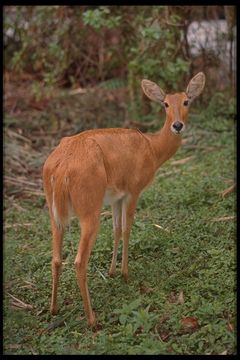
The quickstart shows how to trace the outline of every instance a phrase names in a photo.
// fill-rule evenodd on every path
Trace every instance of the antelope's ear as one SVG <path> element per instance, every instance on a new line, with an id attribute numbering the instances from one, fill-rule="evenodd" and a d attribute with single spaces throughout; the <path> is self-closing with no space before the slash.
<path id="1" fill-rule="evenodd" d="M 141 83 L 141 84 L 143 91 L 148 98 L 154 101 L 162 103 L 163 102 L 166 95 L 164 91 L 156 84 L 154 82 L 144 79 L 143 79 Z"/>
<path id="2" fill-rule="evenodd" d="M 205 76 L 203 72 L 200 72 L 194 76 L 190 81 L 187 87 L 186 92 L 187 95 L 190 101 L 191 101 L 201 94 L 205 85 Z"/>

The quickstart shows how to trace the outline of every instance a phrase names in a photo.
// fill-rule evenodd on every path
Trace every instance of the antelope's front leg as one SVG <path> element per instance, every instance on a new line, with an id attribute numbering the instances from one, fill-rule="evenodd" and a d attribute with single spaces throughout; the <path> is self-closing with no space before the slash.
<path id="1" fill-rule="evenodd" d="M 78 283 L 82 297 L 83 301 L 84 308 L 88 323 L 91 326 L 95 325 L 95 314 L 92 309 L 89 293 L 87 281 L 87 270 L 90 254 L 96 238 L 99 226 L 99 220 L 93 216 L 90 218 L 81 220 L 81 237 L 79 246 L 76 258 L 74 264 L 75 264 L 76 272 Z"/>
<path id="2" fill-rule="evenodd" d="M 116 272 L 116 265 L 117 253 L 120 237 L 121 239 L 122 233 L 121 222 L 122 206 L 122 202 L 123 201 L 119 200 L 112 205 L 112 216 L 113 222 L 114 240 L 114 244 L 112 260 L 109 272 L 110 277 L 114 277 Z"/>
<path id="3" fill-rule="evenodd" d="M 123 276 L 126 282 L 128 279 L 128 254 L 129 238 L 134 218 L 135 209 L 136 209 L 137 198 L 133 198 L 129 201 L 127 198 L 123 200 L 122 207 L 122 231 L 123 241 L 122 262 L 122 267 L 121 271 Z"/>

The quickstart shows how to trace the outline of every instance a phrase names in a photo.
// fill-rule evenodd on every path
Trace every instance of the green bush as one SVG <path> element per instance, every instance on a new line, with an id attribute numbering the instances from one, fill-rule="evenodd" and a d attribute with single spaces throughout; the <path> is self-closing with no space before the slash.
<path id="1" fill-rule="evenodd" d="M 126 77 L 134 101 L 139 78 L 146 77 L 161 81 L 163 85 L 173 84 L 177 88 L 189 66 L 181 52 L 176 51 L 181 35 L 181 30 L 176 26 L 170 26 L 165 23 L 165 7 L 161 6 L 98 6 L 10 6 L 5 8 L 4 26 L 5 58 L 5 66 L 8 70 L 33 72 L 38 75 L 44 85 L 49 86 L 63 83 L 73 85 L 78 82 L 84 85 L 117 77 Z M 174 24 L 181 19 L 173 13 L 168 19 Z"/>

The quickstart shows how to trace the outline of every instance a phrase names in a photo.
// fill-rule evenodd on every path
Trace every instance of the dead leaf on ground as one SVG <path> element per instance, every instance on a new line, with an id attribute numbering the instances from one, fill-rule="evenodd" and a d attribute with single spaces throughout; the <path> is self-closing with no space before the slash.
<path id="1" fill-rule="evenodd" d="M 140 288 L 140 293 L 143 294 L 148 294 L 154 292 L 154 288 L 146 287 L 148 286 L 141 285 Z"/>
<path id="2" fill-rule="evenodd" d="M 199 326 L 197 318 L 193 317 L 183 317 L 181 320 L 182 329 L 183 333 L 189 333 L 193 332 L 197 330 Z"/>
<path id="3" fill-rule="evenodd" d="M 168 301 L 171 303 L 178 304 L 182 304 L 184 303 L 184 299 L 183 292 L 181 289 L 179 293 L 178 293 L 175 291 L 171 291 L 170 296 L 169 294 Z"/>
<path id="4" fill-rule="evenodd" d="M 228 323 L 227 326 L 228 330 L 232 332 L 234 331 L 234 328 L 232 324 L 230 323 Z"/>
<path id="5" fill-rule="evenodd" d="M 68 298 L 64 300 L 63 304 L 66 305 L 70 305 L 74 303 L 72 302 L 74 302 L 72 298 Z"/>
<path id="6" fill-rule="evenodd" d="M 143 326 L 139 326 L 141 327 L 138 327 L 136 331 L 135 330 L 134 335 L 138 337 L 139 336 L 142 334 L 143 334 L 144 330 Z"/>
<path id="7" fill-rule="evenodd" d="M 87 92 L 87 89 L 79 88 L 69 91 L 69 93 L 70 95 L 83 94 Z"/>
<path id="8" fill-rule="evenodd" d="M 170 315 L 169 314 L 165 314 L 161 316 L 159 320 L 159 323 L 162 324 L 168 320 L 170 319 Z"/>
<path id="9" fill-rule="evenodd" d="M 170 335 L 170 333 L 166 332 L 162 332 L 164 333 L 159 334 L 160 337 L 163 342 L 166 342 Z"/>
<path id="10" fill-rule="evenodd" d="M 179 293 L 178 298 L 178 302 L 177 303 L 182 305 L 183 303 L 184 305 L 184 298 L 182 289 Z"/>
<path id="11" fill-rule="evenodd" d="M 227 355 L 228 351 L 227 353 L 227 350 L 224 351 L 218 355 Z"/>
<path id="12" fill-rule="evenodd" d="M 93 326 L 92 330 L 94 334 L 94 337 L 98 335 L 99 331 L 103 329 L 103 326 L 98 322 Z"/>
<path id="13" fill-rule="evenodd" d="M 166 342 L 170 336 L 171 335 L 168 329 L 164 324 L 169 318 L 169 316 L 167 315 L 163 315 L 160 319 L 159 323 L 156 324 L 155 328 L 155 332 L 159 338 L 160 341 Z"/>

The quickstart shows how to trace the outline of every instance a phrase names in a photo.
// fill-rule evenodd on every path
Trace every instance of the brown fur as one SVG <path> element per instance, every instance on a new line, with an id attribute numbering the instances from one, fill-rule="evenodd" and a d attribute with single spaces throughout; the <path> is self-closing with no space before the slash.
<path id="1" fill-rule="evenodd" d="M 100 213 L 104 198 L 109 200 L 112 206 L 114 234 L 114 248 L 110 272 L 111 277 L 115 275 L 117 250 L 120 238 L 123 237 L 122 273 L 126 280 L 128 276 L 128 243 L 136 206 L 139 195 L 151 182 L 157 169 L 176 152 L 181 143 L 181 135 L 174 134 L 171 130 L 171 126 L 174 121 L 179 120 L 183 123 L 187 123 L 188 107 L 182 105 L 188 97 L 185 92 L 172 95 L 167 95 L 155 84 L 147 80 L 143 80 L 143 90 L 152 100 L 168 102 L 169 106 L 166 110 L 166 119 L 163 128 L 155 134 L 143 134 L 137 129 L 102 129 L 86 131 L 77 135 L 63 138 L 54 151 L 50 154 L 43 167 L 43 181 L 50 215 L 53 237 L 52 275 L 53 279 L 51 311 L 54 315 L 57 311 L 57 291 L 61 265 L 61 252 L 64 227 L 67 223 L 72 211 L 76 214 L 80 221 L 81 227 L 81 238 L 75 262 L 76 272 L 86 314 L 90 325 L 95 324 L 95 316 L 91 306 L 87 283 L 87 267 L 90 254 L 98 232 L 100 220 Z M 192 90 L 190 81 L 188 89 Z M 196 80 L 193 85 L 196 87 Z"/>

